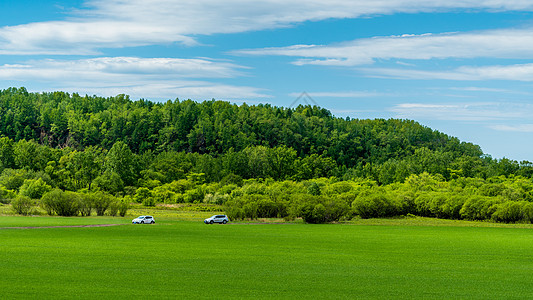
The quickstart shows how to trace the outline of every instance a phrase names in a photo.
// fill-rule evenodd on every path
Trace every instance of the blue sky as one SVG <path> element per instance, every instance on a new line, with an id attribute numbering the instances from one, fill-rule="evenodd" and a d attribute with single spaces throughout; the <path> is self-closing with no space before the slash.
<path id="1" fill-rule="evenodd" d="M 0 87 L 21 86 L 36 92 L 57 90 L 104 96 L 127 94 L 133 99 L 143 98 L 155 101 L 178 98 L 200 101 L 213 98 L 239 103 L 270 103 L 277 106 L 289 106 L 304 91 L 317 103 L 339 117 L 364 118 L 403 118 L 415 120 L 426 126 L 481 146 L 484 152 L 494 157 L 533 161 L 533 3 L 529 0 L 501 0 L 479 1 L 457 0 L 383 0 L 379 1 L 341 0 L 258 0 L 254 1 L 234 0 L 81 0 L 77 1 L 53 0 L 0 1 Z"/>

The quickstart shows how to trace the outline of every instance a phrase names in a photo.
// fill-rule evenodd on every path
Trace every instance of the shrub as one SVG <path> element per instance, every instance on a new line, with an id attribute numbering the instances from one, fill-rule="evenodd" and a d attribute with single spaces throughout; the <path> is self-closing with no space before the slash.
<path id="1" fill-rule="evenodd" d="M 455 219 L 459 219 L 461 218 L 460 211 L 466 200 L 466 196 L 458 195 L 453 195 L 453 196 L 446 198 L 445 202 L 441 204 L 440 210 L 443 218 Z"/>
<path id="2" fill-rule="evenodd" d="M 198 188 L 187 190 L 184 194 L 184 198 L 185 202 L 190 203 L 202 203 L 205 196 L 205 194 L 204 190 L 200 187 Z"/>
<path id="3" fill-rule="evenodd" d="M 107 213 L 109 216 L 113 216 L 113 217 L 117 216 L 117 215 L 119 211 L 120 205 L 120 201 L 116 199 L 115 200 L 111 202 L 108 208 Z"/>
<path id="4" fill-rule="evenodd" d="M 326 209 L 323 204 L 319 203 L 315 205 L 314 205 L 310 203 L 307 203 L 302 206 L 301 206 L 300 210 L 302 219 L 307 223 L 316 224 L 325 223 L 326 221 Z"/>
<path id="5" fill-rule="evenodd" d="M 243 220 L 244 218 L 244 210 L 236 203 L 231 201 L 227 201 L 226 204 L 225 210 L 226 214 L 230 220 Z"/>
<path id="6" fill-rule="evenodd" d="M 0 175 L 0 184 L 4 186 L 9 190 L 18 190 L 22 185 L 27 177 L 27 171 L 23 169 L 14 169 L 6 168 L 8 169 L 4 169 Z"/>
<path id="7" fill-rule="evenodd" d="M 22 215 L 28 215 L 32 213 L 33 202 L 29 197 L 23 196 L 19 196 L 14 199 L 13 199 L 11 203 L 12 205 L 12 209 L 13 209 L 15 213 Z"/>
<path id="8" fill-rule="evenodd" d="M 80 194 L 79 211 L 82 216 L 90 216 L 93 208 L 93 195 L 91 194 Z"/>
<path id="9" fill-rule="evenodd" d="M 342 201 L 325 197 L 314 197 L 310 196 L 305 202 L 301 202 L 298 209 L 298 214 L 306 223 L 310 223 L 317 224 L 322 223 L 333 222 L 337 221 L 348 213 L 349 209 L 348 205 Z"/>
<path id="10" fill-rule="evenodd" d="M 152 207 L 154 207 L 156 204 L 155 198 L 151 197 L 149 197 L 145 198 L 142 202 L 143 206 Z"/>
<path id="11" fill-rule="evenodd" d="M 104 192 L 98 192 L 93 194 L 93 206 L 98 216 L 103 216 L 111 204 L 115 201 L 115 197 L 111 195 Z"/>
<path id="12" fill-rule="evenodd" d="M 127 198 L 123 198 L 119 203 L 118 209 L 119 213 L 120 216 L 123 217 L 125 216 L 130 206 L 129 202 Z"/>
<path id="13" fill-rule="evenodd" d="M 491 219 L 492 215 L 497 209 L 497 204 L 504 202 L 499 198 L 493 198 L 476 195 L 474 195 L 467 200 L 463 205 L 460 211 L 461 218 L 472 220 L 486 220 Z"/>
<path id="14" fill-rule="evenodd" d="M 60 216 L 73 216 L 78 215 L 79 211 L 80 201 L 81 203 L 80 197 L 77 193 L 71 192 L 64 192 L 59 189 L 55 189 L 51 191 L 44 194 L 41 199 L 41 206 L 46 210 L 49 215 L 55 213 Z"/>
<path id="15" fill-rule="evenodd" d="M 258 217 L 269 218 L 274 218 L 282 215 L 282 210 L 279 206 L 278 204 L 271 200 L 266 197 L 264 197 L 264 198 L 257 201 L 257 213 Z"/>
<path id="16" fill-rule="evenodd" d="M 504 203 L 498 204 L 496 210 L 491 216 L 492 220 L 499 222 L 512 223 L 520 221 L 524 219 L 524 215 L 522 209 L 522 208 L 526 202 L 519 202 L 509 201 Z"/>
<path id="17" fill-rule="evenodd" d="M 432 200 L 432 195 L 429 193 L 425 192 L 420 194 L 414 199 L 414 205 L 416 214 L 420 216 L 424 216 L 428 217 L 433 215 L 432 212 L 431 206 Z"/>
<path id="18" fill-rule="evenodd" d="M 524 220 L 528 222 L 533 223 L 533 203 L 529 202 L 525 202 L 522 207 L 522 212 Z"/>
<path id="19" fill-rule="evenodd" d="M 9 204 L 12 200 L 12 199 L 16 197 L 16 192 L 12 190 L 10 190 L 5 187 L 1 185 L 0 186 L 0 203 L 7 204 Z"/>
<path id="20" fill-rule="evenodd" d="M 310 184 L 307 189 L 307 193 L 311 195 L 316 196 L 321 195 L 321 190 L 319 185 L 315 182 L 314 182 Z"/>
<path id="21" fill-rule="evenodd" d="M 358 195 L 356 199 L 352 203 L 352 207 L 355 213 L 363 218 L 370 218 L 389 217 L 393 216 L 398 215 L 401 211 L 400 203 L 395 203 L 397 202 L 386 194 L 380 191 L 376 191 L 368 193 L 362 193 Z"/>
<path id="22" fill-rule="evenodd" d="M 141 187 L 137 189 L 133 199 L 134 199 L 135 202 L 139 203 L 143 203 L 147 198 L 151 198 L 153 197 L 152 193 L 149 189 L 144 187 Z"/>

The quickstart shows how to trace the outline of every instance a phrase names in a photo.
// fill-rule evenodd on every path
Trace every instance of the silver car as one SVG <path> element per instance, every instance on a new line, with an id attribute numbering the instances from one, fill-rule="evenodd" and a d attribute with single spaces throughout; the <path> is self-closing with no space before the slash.
<path id="1" fill-rule="evenodd" d="M 132 220 L 132 224 L 153 224 L 155 223 L 155 219 L 151 216 L 140 216 Z"/>
<path id="2" fill-rule="evenodd" d="M 213 215 L 213 216 L 204 220 L 204 223 L 207 224 L 212 224 L 216 223 L 225 224 L 228 222 L 229 222 L 229 218 L 225 215 Z"/>

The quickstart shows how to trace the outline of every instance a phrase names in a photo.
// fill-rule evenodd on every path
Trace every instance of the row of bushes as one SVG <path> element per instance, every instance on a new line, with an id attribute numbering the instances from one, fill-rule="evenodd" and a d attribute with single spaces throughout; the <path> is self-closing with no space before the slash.
<path id="1" fill-rule="evenodd" d="M 91 193 L 85 192 L 65 192 L 57 189 L 45 192 L 39 201 L 39 205 L 50 214 L 61 215 L 89 215 L 94 211 L 97 215 L 110 214 L 125 214 L 128 203 L 137 202 L 151 207 L 159 203 L 198 203 L 223 205 L 230 219 L 282 218 L 289 219 L 300 218 L 309 223 L 319 223 L 346 220 L 356 217 L 369 218 L 390 217 L 411 214 L 421 216 L 451 219 L 490 220 L 498 222 L 533 222 L 533 180 L 518 176 L 482 178 L 458 178 L 446 181 L 442 176 L 423 173 L 418 175 L 410 175 L 405 182 L 379 186 L 375 181 L 364 179 L 356 179 L 344 181 L 334 178 L 325 178 L 296 182 L 291 180 L 279 181 L 268 179 L 235 180 L 236 176 L 218 183 L 205 184 L 200 176 L 177 180 L 167 184 L 151 188 L 143 187 L 137 189 L 122 198 L 117 198 L 102 192 Z M 26 211 L 27 203 L 32 202 L 19 194 L 13 201 L 13 208 L 19 207 L 22 212 Z M 0 198 L 11 197 L 16 194 L 0 186 Z"/>
<path id="2" fill-rule="evenodd" d="M 11 201 L 12 207 L 17 214 L 28 215 L 34 213 L 34 206 L 38 205 L 45 210 L 48 215 L 69 216 L 90 216 L 94 210 L 98 216 L 108 215 L 113 216 L 119 215 L 124 217 L 129 207 L 129 203 L 104 192 L 88 193 L 79 193 L 68 191 L 63 191 L 59 189 L 55 189 L 45 193 L 40 200 L 35 201 L 27 196 L 19 195 Z"/>
<path id="3" fill-rule="evenodd" d="M 352 204 L 353 213 L 363 218 L 368 218 L 391 217 L 401 215 L 412 214 L 420 216 L 448 219 L 485 220 L 489 220 L 508 223 L 521 222 L 533 223 L 533 202 L 525 201 L 507 201 L 501 196 L 493 197 L 477 195 L 467 195 L 439 192 L 430 192 L 421 194 L 413 199 L 404 195 L 399 195 L 391 193 L 377 192 L 358 196 Z"/>
<path id="4" fill-rule="evenodd" d="M 366 218 L 374 218 L 391 217 L 410 214 L 427 217 L 433 217 L 449 219 L 490 220 L 498 222 L 533 222 L 533 199 L 531 194 L 533 181 L 520 177 L 501 177 L 485 180 L 476 178 L 447 181 L 438 176 L 432 176 L 426 173 L 409 177 L 404 183 L 380 186 L 370 181 L 338 181 L 327 179 L 296 183 L 292 182 L 249 182 L 231 192 L 225 204 L 227 214 L 233 219 L 248 219 L 278 217 L 289 219 L 300 217 L 308 223 L 322 223 L 357 217 Z"/>

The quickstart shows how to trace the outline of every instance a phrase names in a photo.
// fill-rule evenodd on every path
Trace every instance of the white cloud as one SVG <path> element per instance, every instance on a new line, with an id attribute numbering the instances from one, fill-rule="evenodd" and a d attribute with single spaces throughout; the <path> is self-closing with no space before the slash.
<path id="1" fill-rule="evenodd" d="M 359 69 L 372 76 L 381 77 L 385 77 L 403 79 L 429 79 L 460 80 L 505 80 L 524 81 L 528 82 L 533 81 L 533 64 L 520 64 L 516 65 L 484 66 L 480 67 L 464 66 L 448 71 L 431 71 L 406 69 L 384 68 L 365 68 Z"/>
<path id="2" fill-rule="evenodd" d="M 533 3 L 528 0 L 507 1 L 503 0 L 474 1 L 468 0 L 436 0 L 432 1 L 420 0 L 334 0 L 330 1 L 316 0 L 259 0 L 255 1 L 243 0 L 228 0 L 224 1 L 212 0 L 86 0 L 84 9 L 78 10 L 67 19 L 47 22 L 40 22 L 0 28 L 0 54 L 95 54 L 99 48 L 112 47 L 125 47 L 178 42 L 191 45 L 195 43 L 194 35 L 207 35 L 221 33 L 234 33 L 283 27 L 307 21 L 315 21 L 333 18 L 354 18 L 382 14 L 448 11 L 458 9 L 465 9 L 499 11 L 533 11 Z M 326 63 L 341 63 L 334 59 Z M 312 61 L 319 64 L 325 61 Z"/>
<path id="3" fill-rule="evenodd" d="M 350 91 L 346 92 L 310 92 L 306 94 L 311 97 L 322 98 L 358 98 L 375 97 L 382 96 L 386 95 L 382 93 L 363 91 Z M 294 97 L 298 97 L 302 95 L 301 93 L 292 93 L 288 96 Z"/>
<path id="4" fill-rule="evenodd" d="M 192 80 L 188 78 L 223 78 L 239 76 L 244 67 L 230 63 L 203 59 L 151 58 L 123 57 L 103 57 L 91 59 L 84 59 L 68 61 L 49 59 L 45 60 L 29 61 L 23 64 L 0 66 L 0 80 L 26 82 L 30 80 L 43 83 L 51 87 L 46 90 L 61 90 L 91 94 L 108 95 L 114 95 L 124 93 L 136 97 L 147 97 L 164 98 L 174 95 L 181 97 L 190 97 L 198 100 L 214 98 L 221 99 L 233 99 L 269 97 L 256 88 L 226 85 L 199 80 Z"/>
<path id="5" fill-rule="evenodd" d="M 507 89 L 492 88 L 482 87 L 476 87 L 472 86 L 470 87 L 452 87 L 449 89 L 459 91 L 478 92 L 498 93 L 522 93 L 513 90 Z"/>
<path id="6" fill-rule="evenodd" d="M 408 103 L 398 104 L 389 110 L 396 113 L 398 118 L 405 118 L 423 120 L 473 121 L 507 120 L 528 119 L 533 113 L 533 104 L 513 103 L 489 102 L 483 103 L 464 103 L 442 104 Z"/>
<path id="7" fill-rule="evenodd" d="M 407 60 L 419 60 L 461 58 L 482 58 L 527 59 L 533 58 L 533 28 L 520 29 L 492 30 L 476 32 L 391 36 L 361 39 L 332 45 L 300 45 L 285 47 L 241 50 L 233 52 L 237 54 L 254 55 L 274 55 L 300 57 L 292 63 L 298 65 L 358 66 L 373 63 L 377 60 L 388 60 L 392 59 Z M 471 73 L 476 70 L 465 69 L 464 72 Z"/>
<path id="8" fill-rule="evenodd" d="M 148 75 L 162 78 L 217 78 L 234 77 L 242 74 L 241 69 L 247 68 L 232 63 L 203 59 L 156 58 L 121 57 L 98 57 L 100 58 L 73 60 L 55 60 L 51 59 L 32 61 L 22 64 L 10 65 L 8 64 L 0 66 L 0 79 L 5 79 L 22 80 L 31 78 L 47 80 L 66 79 L 74 77 L 89 79 L 112 79 L 118 76 L 127 80 L 129 76 L 136 77 L 140 75 Z"/>
<path id="9" fill-rule="evenodd" d="M 533 133 L 533 124 L 520 124 L 518 125 L 495 125 L 489 126 L 490 128 L 498 131 L 515 132 L 529 133 Z"/>

